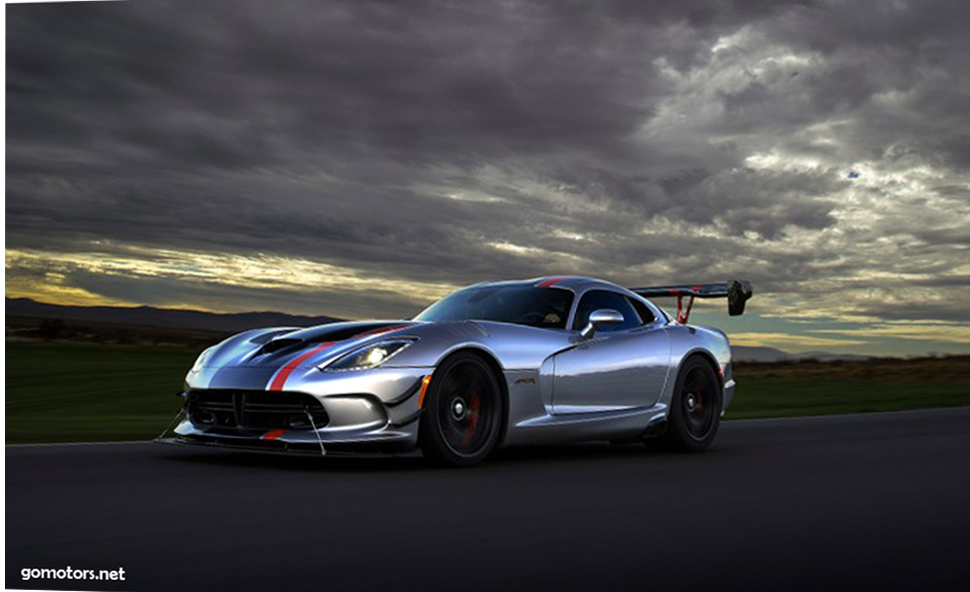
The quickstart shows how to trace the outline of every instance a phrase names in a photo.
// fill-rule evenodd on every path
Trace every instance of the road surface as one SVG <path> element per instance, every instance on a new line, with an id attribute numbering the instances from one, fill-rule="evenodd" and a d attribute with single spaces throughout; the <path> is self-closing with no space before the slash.
<path id="1" fill-rule="evenodd" d="M 887 590 L 970 589 L 970 408 L 837 417 L 725 422 L 712 450 L 698 456 L 649 452 L 639 446 L 593 444 L 503 451 L 476 469 L 434 469 L 419 458 L 285 458 L 144 443 L 6 447 L 6 587 L 44 589 L 277 591 L 288 587 L 335 592 L 347 590 L 662 590 Z M 124 582 L 22 581 L 22 568 L 125 569 Z"/>

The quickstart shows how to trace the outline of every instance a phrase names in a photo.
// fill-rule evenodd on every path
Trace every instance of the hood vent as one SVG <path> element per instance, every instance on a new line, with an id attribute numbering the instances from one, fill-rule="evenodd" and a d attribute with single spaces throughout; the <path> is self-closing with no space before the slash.
<path id="1" fill-rule="evenodd" d="M 250 343 L 261 345 L 266 343 L 273 339 L 286 334 L 295 332 L 297 329 L 288 328 L 284 329 L 262 333 L 250 339 Z"/>
<path id="2" fill-rule="evenodd" d="M 253 357 L 274 353 L 285 349 L 294 348 L 327 342 L 341 342 L 356 338 L 362 338 L 379 334 L 382 330 L 408 326 L 400 323 L 378 322 L 380 323 L 369 323 L 335 324 L 328 326 L 314 327 L 294 331 L 280 332 L 277 337 L 267 341 L 256 352 Z"/>
<path id="3" fill-rule="evenodd" d="M 303 340 L 290 338 L 278 338 L 271 341 L 262 346 L 256 355 L 262 355 L 271 353 L 293 346 L 303 343 Z"/>

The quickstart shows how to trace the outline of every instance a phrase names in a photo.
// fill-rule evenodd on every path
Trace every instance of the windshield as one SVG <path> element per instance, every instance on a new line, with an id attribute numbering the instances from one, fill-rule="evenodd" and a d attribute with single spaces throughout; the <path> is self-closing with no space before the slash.
<path id="1" fill-rule="evenodd" d="M 474 320 L 495 321 L 543 328 L 564 329 L 574 296 L 571 291 L 558 288 L 541 288 L 520 286 L 489 286 L 460 290 L 440 300 L 414 318 L 418 321 L 432 321 L 436 322 Z"/>

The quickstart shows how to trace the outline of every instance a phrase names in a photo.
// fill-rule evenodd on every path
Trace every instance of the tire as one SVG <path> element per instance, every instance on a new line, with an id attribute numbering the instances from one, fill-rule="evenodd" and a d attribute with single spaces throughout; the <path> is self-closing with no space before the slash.
<path id="1" fill-rule="evenodd" d="M 436 368 L 429 386 L 419 428 L 419 444 L 425 456 L 439 464 L 450 466 L 466 467 L 476 465 L 487 457 L 499 440 L 503 415 L 503 398 L 498 378 L 487 363 L 480 356 L 467 352 L 459 352 L 449 357 Z"/>
<path id="2" fill-rule="evenodd" d="M 709 362 L 700 356 L 691 356 L 683 364 L 677 378 L 666 430 L 661 441 L 665 449 L 683 452 L 700 452 L 706 449 L 715 438 L 719 425 L 722 406 L 722 391 L 719 378 Z"/>

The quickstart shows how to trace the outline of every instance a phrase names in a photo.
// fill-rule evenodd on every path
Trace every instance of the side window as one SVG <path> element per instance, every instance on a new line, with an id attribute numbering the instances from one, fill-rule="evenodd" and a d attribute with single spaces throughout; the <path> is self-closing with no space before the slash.
<path id="1" fill-rule="evenodd" d="M 619 325 L 603 327 L 599 330 L 604 332 L 619 331 L 634 328 L 643 324 L 640 317 L 629 300 L 623 295 L 615 292 L 604 290 L 592 290 L 584 294 L 578 306 L 573 329 L 580 330 L 588 324 L 590 315 L 595 311 L 601 309 L 614 309 L 623 315 L 625 321 Z"/>
<path id="2" fill-rule="evenodd" d="M 628 299 L 640 318 L 642 324 L 649 324 L 655 320 L 655 316 L 654 314 L 647 305 L 637 299 L 628 297 Z"/>

